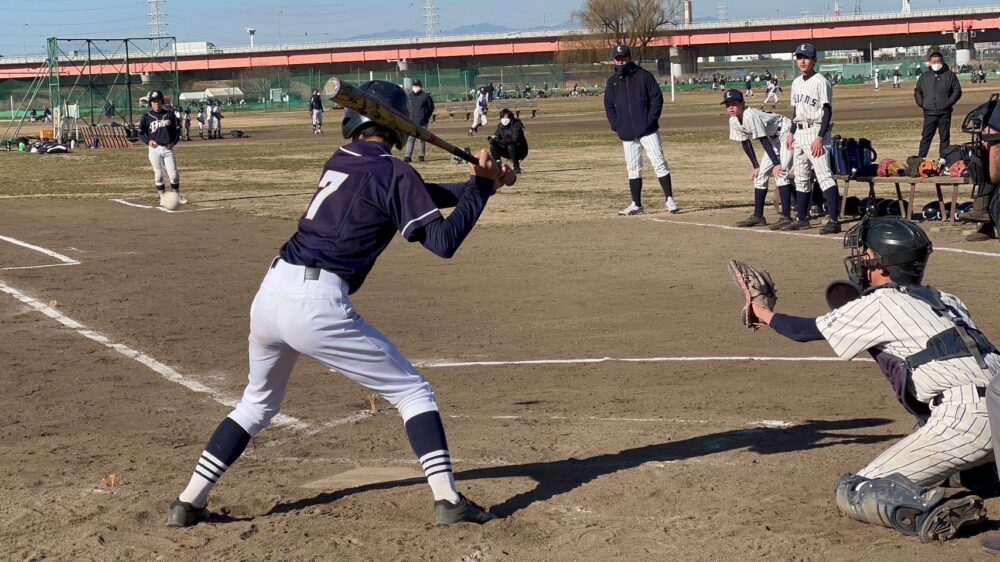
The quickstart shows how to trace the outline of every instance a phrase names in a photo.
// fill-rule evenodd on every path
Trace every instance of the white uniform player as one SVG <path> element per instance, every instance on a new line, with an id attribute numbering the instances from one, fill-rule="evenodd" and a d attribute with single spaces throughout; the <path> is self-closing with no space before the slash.
<path id="1" fill-rule="evenodd" d="M 779 101 L 778 92 L 778 87 L 779 89 L 777 78 L 770 80 L 767 84 L 767 93 L 764 101 L 762 107 L 767 105 L 768 103 L 772 103 L 775 108 Z"/>
<path id="2" fill-rule="evenodd" d="M 933 245 L 919 226 L 895 216 L 864 220 L 845 235 L 845 245 L 853 251 L 847 262 L 855 296 L 865 287 L 864 293 L 845 303 L 831 302 L 832 312 L 814 319 L 765 312 L 762 320 L 780 334 L 800 342 L 825 339 L 842 360 L 871 354 L 892 386 L 900 403 L 918 419 L 919 428 L 873 460 L 856 474 L 843 475 L 836 489 L 837 504 L 843 513 L 856 520 L 879 524 L 928 540 L 950 538 L 961 525 L 986 519 L 981 498 L 973 495 L 944 501 L 944 490 L 935 486 L 957 474 L 992 462 L 991 433 L 986 406 L 986 387 L 1000 371 L 1000 354 L 974 324 L 964 303 L 953 295 L 920 285 Z M 828 301 L 847 290 L 850 285 L 841 281 L 839 291 L 828 291 Z M 996 473 L 991 474 L 989 486 L 996 488 Z M 961 474 L 962 484 L 974 489 L 964 478 L 969 473 Z"/>
<path id="3" fill-rule="evenodd" d="M 480 126 L 485 126 L 488 122 L 486 114 L 488 110 L 489 102 L 489 96 L 486 89 L 482 88 L 477 97 L 475 109 L 473 115 L 472 123 L 468 132 L 468 136 L 473 136 Z"/>
<path id="4" fill-rule="evenodd" d="M 789 222 L 792 187 L 788 177 L 792 164 L 792 151 L 788 148 L 787 143 L 792 127 L 791 119 L 783 115 L 746 107 L 745 101 L 739 90 L 731 89 L 724 94 L 723 101 L 729 115 L 730 140 L 741 143 L 755 172 L 753 178 L 754 188 L 754 214 L 747 219 L 739 222 L 737 226 L 748 227 L 768 224 L 764 217 L 764 206 L 770 178 L 773 172 L 782 203 L 782 216 L 777 224 L 781 225 Z M 759 163 L 752 142 L 757 141 L 765 151 Z"/>
<path id="5" fill-rule="evenodd" d="M 796 220 L 784 226 L 783 230 L 799 230 L 812 227 L 809 218 L 813 174 L 823 191 L 830 220 L 820 231 L 821 235 L 841 232 L 839 220 L 839 194 L 836 182 L 833 178 L 828 156 L 832 113 L 832 86 L 825 76 L 816 72 L 816 50 L 812 44 L 806 43 L 799 46 L 795 53 L 796 62 L 803 74 L 793 80 L 792 91 L 793 120 L 795 124 L 793 151 L 797 215 Z"/>

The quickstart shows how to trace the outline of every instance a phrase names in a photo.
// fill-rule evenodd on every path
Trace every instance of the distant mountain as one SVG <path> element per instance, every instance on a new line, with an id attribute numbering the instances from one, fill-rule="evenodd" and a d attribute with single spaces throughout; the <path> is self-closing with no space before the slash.
<path id="1" fill-rule="evenodd" d="M 440 31 L 439 34 L 443 36 L 507 33 L 513 33 L 523 31 L 539 31 L 552 30 L 575 29 L 579 27 L 579 23 L 572 21 L 567 21 L 558 24 L 517 29 L 491 23 L 477 23 Z M 391 39 L 407 38 L 412 36 L 423 37 L 423 28 L 414 28 L 412 33 L 408 30 L 393 29 L 352 36 L 344 39 L 348 40 Z"/>

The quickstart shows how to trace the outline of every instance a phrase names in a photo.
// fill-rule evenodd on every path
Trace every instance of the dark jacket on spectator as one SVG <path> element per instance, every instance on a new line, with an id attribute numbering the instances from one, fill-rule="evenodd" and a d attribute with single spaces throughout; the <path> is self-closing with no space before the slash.
<path id="1" fill-rule="evenodd" d="M 513 160 L 524 160 L 528 153 L 528 144 L 524 132 L 523 122 L 517 118 L 512 118 L 510 125 L 504 126 L 498 121 L 497 126 L 492 136 L 492 143 L 503 148 L 506 156 Z M 513 152 L 509 152 L 509 147 L 513 147 Z"/>
<path id="2" fill-rule="evenodd" d="M 423 126 L 428 125 L 434 112 L 435 106 L 431 96 L 426 90 L 422 90 L 416 94 L 409 92 L 409 106 L 410 116 L 412 120 Z"/>
<path id="3" fill-rule="evenodd" d="M 935 115 L 952 113 L 954 105 L 961 99 L 962 92 L 958 77 L 952 72 L 948 66 L 944 65 L 940 71 L 926 71 L 919 76 L 915 87 L 914 94 L 917 105 L 921 107 L 926 114 Z"/>
<path id="4" fill-rule="evenodd" d="M 651 73 L 638 66 L 633 62 L 629 62 L 623 69 L 622 73 L 613 75 L 608 79 L 604 96 L 604 103 L 608 121 L 621 140 L 636 140 L 657 130 L 663 104 L 663 97 L 656 80 Z"/>

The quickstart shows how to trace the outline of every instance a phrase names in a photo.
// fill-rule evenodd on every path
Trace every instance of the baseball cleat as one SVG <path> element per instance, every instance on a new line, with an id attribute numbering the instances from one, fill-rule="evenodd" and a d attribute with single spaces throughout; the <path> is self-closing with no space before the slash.
<path id="1" fill-rule="evenodd" d="M 666 208 L 669 213 L 677 213 L 680 209 L 673 197 L 668 197 L 666 200 Z"/>
<path id="2" fill-rule="evenodd" d="M 743 220 L 736 223 L 736 226 L 741 227 L 767 226 L 767 221 L 763 216 L 751 215 L 751 216 Z"/>
<path id="3" fill-rule="evenodd" d="M 785 231 L 794 231 L 807 229 L 811 228 L 811 223 L 809 219 L 803 219 L 799 220 L 791 221 L 779 229 Z"/>
<path id="4" fill-rule="evenodd" d="M 643 214 L 644 210 L 642 206 L 638 206 L 633 201 L 629 206 L 622 210 L 617 213 L 621 216 L 631 216 Z"/>
<path id="5" fill-rule="evenodd" d="M 792 222 L 790 218 L 783 215 L 779 215 L 778 221 L 774 224 L 769 227 L 769 230 L 782 230 L 784 226 Z"/>
<path id="6" fill-rule="evenodd" d="M 929 542 L 934 540 L 943 541 L 953 538 L 960 528 L 969 524 L 975 525 L 986 521 L 987 515 L 982 499 L 974 495 L 961 498 L 949 500 L 935 507 L 922 523 L 919 530 L 919 536 L 922 542 Z"/>
<path id="7" fill-rule="evenodd" d="M 412 162 L 412 158 L 408 156 L 407 156 L 403 158 L 403 161 L 407 163 L 408 163 Z"/>
<path id="8" fill-rule="evenodd" d="M 186 204 L 188 203 L 188 199 L 184 196 L 183 195 L 179 195 L 179 204 Z"/>
<path id="9" fill-rule="evenodd" d="M 177 499 L 169 506 L 167 517 L 167 527 L 175 528 L 184 527 L 189 527 L 208 519 L 209 513 L 207 507 L 195 508 L 189 503 Z"/>
<path id="10" fill-rule="evenodd" d="M 820 230 L 820 234 L 833 234 L 842 232 L 841 225 L 839 221 L 829 220 Z"/>
<path id="11" fill-rule="evenodd" d="M 484 509 L 467 498 L 460 493 L 458 503 L 452 503 L 446 500 L 440 500 L 435 502 L 435 516 L 437 525 L 446 525 L 465 522 L 470 522 L 479 524 L 483 524 L 498 518 L 497 516 Z"/>

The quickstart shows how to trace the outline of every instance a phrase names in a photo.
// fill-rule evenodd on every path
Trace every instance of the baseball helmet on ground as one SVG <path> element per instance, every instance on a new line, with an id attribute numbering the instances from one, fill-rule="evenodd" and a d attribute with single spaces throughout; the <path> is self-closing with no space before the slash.
<path id="1" fill-rule="evenodd" d="M 885 267 L 892 281 L 899 284 L 921 284 L 929 256 L 933 250 L 931 241 L 920 227 L 909 221 L 896 217 L 880 217 L 878 218 L 866 218 L 847 232 L 844 238 L 844 246 L 851 250 L 851 256 L 845 258 L 845 266 L 851 280 L 863 287 L 868 287 L 867 270 L 879 265 Z M 874 253 L 874 257 L 864 255 L 869 249 Z"/>
<path id="2" fill-rule="evenodd" d="M 402 148 L 405 137 L 399 132 L 374 122 L 366 116 L 352 109 L 346 109 L 342 123 L 342 132 L 345 139 L 350 139 L 363 130 L 372 127 L 378 129 L 379 134 L 398 149 Z M 408 102 L 407 96 L 401 87 L 390 82 L 379 80 L 371 80 L 361 84 L 356 88 L 404 115 L 409 115 Z"/>
<path id="3" fill-rule="evenodd" d="M 850 196 L 846 198 L 844 208 L 844 215 L 849 216 L 860 216 L 862 213 L 862 202 L 857 196 Z"/>
<path id="4" fill-rule="evenodd" d="M 941 220 L 941 212 L 937 201 L 932 201 L 923 206 L 921 213 L 924 220 L 931 221 L 936 221 Z"/>

